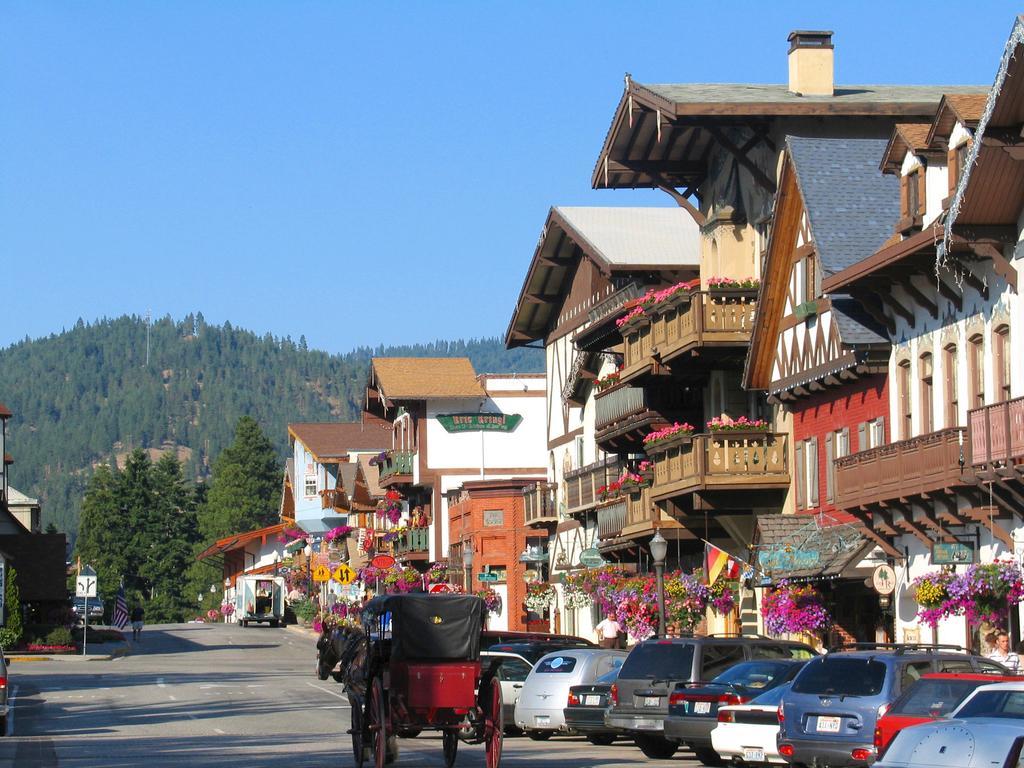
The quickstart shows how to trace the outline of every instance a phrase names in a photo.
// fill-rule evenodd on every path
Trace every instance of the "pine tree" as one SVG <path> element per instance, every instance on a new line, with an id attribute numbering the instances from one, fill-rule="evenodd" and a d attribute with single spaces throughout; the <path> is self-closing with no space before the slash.
<path id="1" fill-rule="evenodd" d="M 7 568 L 4 599 L 5 603 L 5 625 L 0 628 L 0 648 L 9 649 L 16 645 L 20 640 L 23 632 L 23 625 L 21 611 L 20 591 L 17 584 L 16 572 L 14 568 Z"/>
<path id="2" fill-rule="evenodd" d="M 111 599 L 114 595 L 121 578 L 128 572 L 129 554 L 128 539 L 130 534 L 121 511 L 119 481 L 120 473 L 116 476 L 107 464 L 99 466 L 88 483 L 82 505 L 82 513 L 76 547 L 76 552 L 82 563 L 90 565 L 96 570 L 100 594 L 106 599 Z"/>
<path id="3" fill-rule="evenodd" d="M 153 502 L 151 510 L 144 523 L 151 544 L 140 567 L 141 574 L 151 586 L 151 593 L 145 609 L 147 616 L 152 622 L 181 621 L 192 605 L 185 588 L 185 575 L 193 560 L 193 547 L 198 538 L 196 516 L 192 505 L 194 493 L 185 482 L 181 465 L 174 453 L 169 452 L 162 455 L 152 469 Z"/>

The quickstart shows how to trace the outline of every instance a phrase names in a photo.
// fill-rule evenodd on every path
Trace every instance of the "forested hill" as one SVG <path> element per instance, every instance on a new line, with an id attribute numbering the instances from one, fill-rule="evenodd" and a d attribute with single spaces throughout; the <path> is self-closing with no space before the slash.
<path id="1" fill-rule="evenodd" d="M 150 362 L 146 365 L 147 331 L 145 318 L 127 316 L 88 324 L 81 321 L 69 331 L 36 340 L 25 340 L 0 351 L 0 400 L 15 413 L 8 425 L 8 450 L 16 460 L 10 472 L 12 486 L 43 501 L 43 523 L 54 522 L 61 531 L 75 534 L 83 489 L 93 466 L 135 448 L 164 449 L 176 447 L 189 475 L 204 480 L 215 457 L 232 440 L 237 419 L 246 413 L 256 420 L 285 456 L 288 422 L 349 419 L 357 417 L 370 356 L 468 356 L 478 372 L 542 372 L 543 354 L 535 350 L 506 351 L 498 338 L 372 349 L 364 347 L 340 356 L 308 349 L 304 337 L 298 341 L 262 336 L 232 326 L 207 324 L 200 313 L 178 322 L 166 317 L 150 326 Z"/>

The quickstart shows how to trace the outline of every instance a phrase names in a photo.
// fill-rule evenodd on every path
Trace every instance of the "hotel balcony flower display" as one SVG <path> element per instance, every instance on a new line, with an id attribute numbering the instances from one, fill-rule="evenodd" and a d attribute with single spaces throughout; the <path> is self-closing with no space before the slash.
<path id="1" fill-rule="evenodd" d="M 650 480 L 638 473 L 625 469 L 616 480 L 597 488 L 596 492 L 601 502 L 616 498 L 625 493 L 637 493 L 643 488 L 650 485 Z"/>
<path id="2" fill-rule="evenodd" d="M 736 290 L 757 290 L 760 286 L 760 280 L 756 278 L 750 277 L 737 280 L 729 277 L 712 277 L 707 280 L 709 290 L 715 291 Z"/>
<path id="3" fill-rule="evenodd" d="M 750 419 L 744 415 L 735 420 L 725 417 L 717 417 L 713 418 L 706 423 L 708 431 L 714 433 L 735 431 L 736 432 L 745 432 L 756 431 L 760 432 L 767 431 L 768 427 L 768 421 L 761 419 Z"/>
<path id="4" fill-rule="evenodd" d="M 700 286 L 699 278 L 690 281 L 680 282 L 668 287 L 656 291 L 652 289 L 639 299 L 634 307 L 624 315 L 616 320 L 616 326 L 620 329 L 636 318 L 643 316 L 649 312 L 655 312 L 664 307 L 673 306 L 683 299 L 688 300 L 691 292 Z"/>
<path id="5" fill-rule="evenodd" d="M 619 383 L 621 378 L 621 374 L 620 370 L 616 370 L 605 375 L 594 382 L 594 384 L 598 392 L 602 392 L 613 387 Z"/>
<path id="6" fill-rule="evenodd" d="M 920 607 L 918 617 L 921 622 L 934 628 L 943 618 L 951 616 L 964 616 L 970 624 L 986 623 L 998 626 L 1006 625 L 1010 609 L 1024 601 L 1024 578 L 1019 565 L 1011 560 L 1000 560 L 993 563 L 971 565 L 963 573 L 955 574 L 950 573 L 928 574 L 914 579 L 915 597 Z"/>
<path id="7" fill-rule="evenodd" d="M 636 318 L 644 316 L 644 310 L 642 306 L 636 306 L 627 313 L 615 321 L 616 327 L 621 329 Z"/>
<path id="8" fill-rule="evenodd" d="M 687 423 L 676 423 L 655 431 L 651 432 L 644 437 L 643 442 L 644 448 L 649 452 L 653 449 L 658 449 L 665 448 L 675 443 L 678 439 L 691 436 L 694 432 L 694 427 Z"/>
<path id="9" fill-rule="evenodd" d="M 814 634 L 825 630 L 831 623 L 831 619 L 823 604 L 822 597 L 818 591 L 809 585 L 799 586 L 791 585 L 788 581 L 782 580 L 775 589 L 766 591 L 762 598 L 761 611 L 766 631 L 772 635 L 809 633 Z"/>

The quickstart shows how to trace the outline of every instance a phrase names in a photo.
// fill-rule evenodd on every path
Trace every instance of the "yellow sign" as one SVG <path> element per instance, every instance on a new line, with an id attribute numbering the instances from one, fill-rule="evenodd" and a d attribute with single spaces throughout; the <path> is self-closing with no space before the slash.
<path id="1" fill-rule="evenodd" d="M 357 574 L 352 568 L 345 564 L 341 564 L 333 572 L 332 577 L 334 580 L 343 585 L 347 585 L 352 583 L 356 580 Z"/>
<path id="2" fill-rule="evenodd" d="M 321 565 L 312 570 L 312 577 L 315 582 L 326 582 L 330 580 L 331 576 L 331 571 L 327 566 Z"/>

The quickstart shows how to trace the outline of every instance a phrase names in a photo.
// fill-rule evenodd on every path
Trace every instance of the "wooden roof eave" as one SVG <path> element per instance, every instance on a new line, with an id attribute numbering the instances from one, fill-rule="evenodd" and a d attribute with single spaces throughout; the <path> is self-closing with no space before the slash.
<path id="1" fill-rule="evenodd" d="M 876 275 L 883 270 L 901 262 L 909 257 L 925 252 L 934 253 L 936 245 L 942 238 L 942 230 L 936 222 L 911 236 L 891 245 L 883 247 L 870 257 L 822 280 L 822 293 L 843 292 L 855 287 L 859 281 Z"/>

